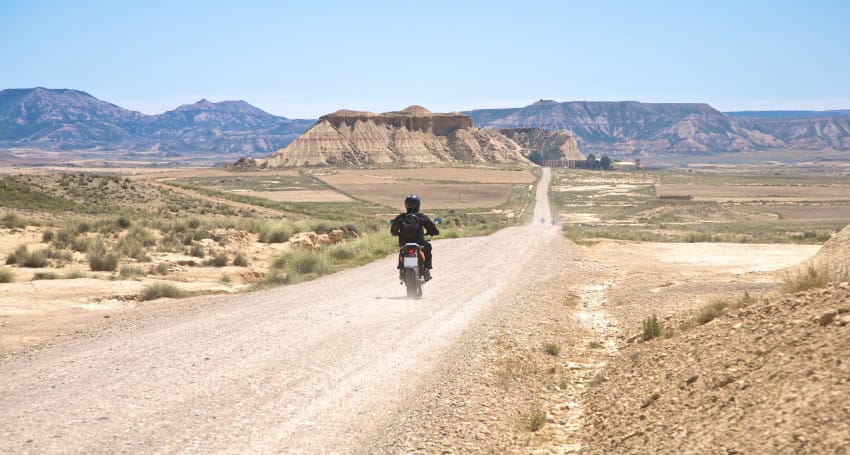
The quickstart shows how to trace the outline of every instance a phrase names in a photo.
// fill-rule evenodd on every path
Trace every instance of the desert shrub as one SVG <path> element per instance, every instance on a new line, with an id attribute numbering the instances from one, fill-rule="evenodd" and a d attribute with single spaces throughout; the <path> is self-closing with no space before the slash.
<path id="1" fill-rule="evenodd" d="M 706 324 L 722 314 L 724 309 L 730 304 L 726 301 L 721 299 L 715 299 L 700 308 L 695 318 L 696 322 L 699 324 Z"/>
<path id="2" fill-rule="evenodd" d="M 267 225 L 262 227 L 258 233 L 259 241 L 263 243 L 283 243 L 288 241 L 291 235 L 289 229 L 282 225 Z"/>
<path id="3" fill-rule="evenodd" d="M 550 342 L 546 342 L 544 346 L 544 352 L 545 352 L 550 355 L 553 356 L 557 357 L 560 353 L 561 348 L 558 344 Z"/>
<path id="4" fill-rule="evenodd" d="M 327 256 L 324 252 L 318 251 L 317 252 L 300 250 L 291 250 L 277 257 L 273 262 L 273 268 L 277 269 L 284 273 L 286 281 L 292 283 L 299 282 L 329 273 L 330 267 Z"/>
<path id="5" fill-rule="evenodd" d="M 201 222 L 198 218 L 193 218 L 189 220 L 187 224 L 190 229 L 197 229 L 201 226 Z"/>
<path id="6" fill-rule="evenodd" d="M 591 380 L 588 384 L 593 387 L 600 385 L 608 380 L 604 373 L 600 372 L 598 372 Z"/>
<path id="7" fill-rule="evenodd" d="M 47 258 L 63 262 L 68 262 L 72 260 L 73 256 L 71 252 L 66 250 L 60 250 L 52 248 L 45 249 L 45 254 Z"/>
<path id="8" fill-rule="evenodd" d="M 661 332 L 661 327 L 657 320 L 655 313 L 652 316 L 645 319 L 642 324 L 642 341 L 648 341 L 655 338 L 659 336 Z"/>
<path id="9" fill-rule="evenodd" d="M 0 225 L 7 228 L 18 229 L 22 229 L 27 226 L 27 222 L 22 219 L 16 215 L 12 213 L 10 213 L 1 218 L 0 219 Z"/>
<path id="10" fill-rule="evenodd" d="M 41 250 L 30 252 L 26 245 L 20 245 L 14 252 L 7 256 L 6 260 L 6 264 L 15 264 L 21 267 L 36 268 L 46 267 L 48 264 L 47 256 L 44 250 Z"/>
<path id="11" fill-rule="evenodd" d="M 87 256 L 91 271 L 115 271 L 118 264 L 118 256 L 108 250 L 102 239 L 98 238 L 92 242 L 87 251 Z"/>
<path id="12" fill-rule="evenodd" d="M 14 275 L 12 271 L 8 269 L 4 268 L 0 268 L 0 283 L 10 283 L 14 281 Z"/>
<path id="13" fill-rule="evenodd" d="M 792 273 L 786 274 L 783 279 L 782 291 L 788 293 L 798 292 L 814 288 L 819 288 L 826 287 L 829 282 L 842 282 L 850 280 L 850 269 L 844 268 L 834 268 L 824 263 L 819 264 L 808 264 L 805 269 Z"/>
<path id="14" fill-rule="evenodd" d="M 131 225 L 131 221 L 125 217 L 119 217 L 116 221 L 116 223 L 120 228 L 125 229 L 129 228 Z"/>
<path id="15" fill-rule="evenodd" d="M 158 263 L 153 269 L 155 273 L 162 275 L 166 275 L 168 272 L 168 265 L 165 263 Z"/>
<path id="16" fill-rule="evenodd" d="M 52 242 L 55 236 L 55 232 L 52 230 L 46 230 L 42 235 L 42 242 L 44 243 L 48 243 Z"/>
<path id="17" fill-rule="evenodd" d="M 536 405 L 534 405 L 525 419 L 525 427 L 528 431 L 535 432 L 541 429 L 545 425 L 546 421 L 546 413 Z"/>
<path id="18" fill-rule="evenodd" d="M 38 272 L 33 275 L 33 280 L 54 280 L 60 278 L 59 275 L 54 272 Z"/>
<path id="19" fill-rule="evenodd" d="M 328 272 L 327 262 L 323 256 L 319 253 L 296 250 L 297 251 L 290 252 L 286 257 L 286 265 L 299 274 L 314 274 L 321 275 Z"/>
<path id="20" fill-rule="evenodd" d="M 248 261 L 247 256 L 244 252 L 240 251 L 235 254 L 232 264 L 235 266 L 245 267 L 248 265 Z"/>
<path id="21" fill-rule="evenodd" d="M 115 249 L 121 256 L 133 258 L 140 261 L 146 262 L 150 262 L 151 258 L 147 254 L 147 248 L 152 247 L 156 244 L 156 238 L 152 232 L 142 227 L 134 227 L 131 231 L 121 237 L 117 243 Z"/>
<path id="22" fill-rule="evenodd" d="M 28 248 L 24 245 L 20 245 L 15 251 L 7 255 L 5 263 L 8 265 L 18 264 L 20 260 L 24 255 L 28 254 Z"/>
<path id="23" fill-rule="evenodd" d="M 74 270 L 70 270 L 63 275 L 64 280 L 65 279 L 75 279 L 84 278 L 86 277 L 85 273 L 81 270 L 77 269 L 72 269 Z"/>
<path id="24" fill-rule="evenodd" d="M 324 222 L 320 222 L 313 226 L 313 231 L 317 233 L 318 234 L 326 234 L 333 230 L 333 227 Z"/>
<path id="25" fill-rule="evenodd" d="M 222 251 L 216 254 L 211 260 L 212 265 L 216 267 L 223 267 L 227 265 L 228 261 L 228 257 L 227 253 Z"/>
<path id="26" fill-rule="evenodd" d="M 122 265 L 119 271 L 119 275 L 123 278 L 129 278 L 135 276 L 146 276 L 146 270 L 140 266 L 134 265 Z"/>
<path id="27" fill-rule="evenodd" d="M 220 278 L 219 281 L 220 284 L 227 285 L 231 284 L 232 280 L 231 280 L 230 276 L 225 273 L 223 273 Z"/>
<path id="28" fill-rule="evenodd" d="M 345 244 L 338 244 L 332 246 L 328 248 L 328 255 L 333 259 L 339 261 L 345 261 L 353 258 L 355 254 L 351 245 Z"/>
<path id="29" fill-rule="evenodd" d="M 166 297 L 171 298 L 181 298 L 187 296 L 187 293 L 171 283 L 154 283 L 143 288 L 138 298 L 143 301 Z"/>
<path id="30" fill-rule="evenodd" d="M 290 283 L 289 275 L 280 269 L 272 269 L 261 280 L 254 283 L 251 287 L 252 290 L 258 290 Z"/>
<path id="31" fill-rule="evenodd" d="M 197 243 L 193 243 L 189 250 L 189 255 L 193 257 L 203 258 L 205 257 L 205 253 L 203 248 L 201 244 Z"/>

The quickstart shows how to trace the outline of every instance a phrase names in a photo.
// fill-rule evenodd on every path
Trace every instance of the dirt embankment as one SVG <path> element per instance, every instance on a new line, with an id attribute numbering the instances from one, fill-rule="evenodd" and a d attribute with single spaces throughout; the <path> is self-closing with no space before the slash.
<path id="1" fill-rule="evenodd" d="M 759 300 L 732 311 L 683 335 L 633 346 L 623 350 L 606 368 L 607 382 L 590 390 L 585 397 L 588 416 L 582 436 L 589 453 L 849 453 L 850 441 L 850 362 L 846 355 L 850 350 L 850 283 L 841 283 L 827 288 Z"/>
<path id="2" fill-rule="evenodd" d="M 684 307 L 659 306 L 662 324 L 672 328 L 672 337 L 625 345 L 602 371 L 606 381 L 589 388 L 583 399 L 587 416 L 579 437 L 588 453 L 850 453 L 850 364 L 845 353 L 850 352 L 850 283 L 845 281 L 791 294 L 765 293 L 762 298 L 731 300 L 732 306 L 713 321 L 690 328 L 679 325 Z M 815 268 L 794 267 L 774 274 L 792 280 L 797 272 L 805 279 L 810 270 L 823 274 L 846 266 L 850 251 L 850 227 L 832 238 L 809 262 Z M 735 279 L 715 288 L 715 295 L 731 299 L 730 288 L 746 289 Z M 629 320 L 634 333 L 639 329 L 638 316 L 619 315 L 618 320 Z M 656 296 L 682 285 L 672 280 L 669 285 L 656 289 Z M 701 305 L 690 303 L 691 311 Z M 768 261 L 779 265 L 778 257 Z"/>

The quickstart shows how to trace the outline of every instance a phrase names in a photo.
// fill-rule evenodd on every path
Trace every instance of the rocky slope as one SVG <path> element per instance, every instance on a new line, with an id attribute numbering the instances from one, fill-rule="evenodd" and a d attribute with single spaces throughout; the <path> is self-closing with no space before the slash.
<path id="1" fill-rule="evenodd" d="M 650 154 L 663 153 L 701 153 L 760 150 L 776 148 L 814 150 L 828 148 L 839 150 L 850 150 L 850 115 L 842 115 L 842 111 L 833 112 L 831 116 L 794 118 L 766 118 L 746 116 L 731 117 L 705 104 L 617 102 L 559 102 L 542 100 L 524 108 L 479 110 L 468 112 L 476 126 L 488 129 L 534 127 L 552 130 L 568 130 L 576 135 L 582 150 L 587 153 L 616 155 L 638 153 Z"/>
<path id="2" fill-rule="evenodd" d="M 379 114 L 343 110 L 321 117 L 317 123 L 287 147 L 276 152 L 259 165 L 266 167 L 288 167 L 301 166 L 434 163 L 475 162 L 529 164 L 521 146 L 498 132 L 473 128 L 469 117 L 456 113 L 446 114 L 435 114 L 419 106 L 412 106 L 402 111 Z"/>
<path id="3" fill-rule="evenodd" d="M 243 101 L 210 102 L 205 99 L 158 115 L 149 116 L 102 101 L 87 93 L 75 90 L 35 88 L 31 89 L 10 89 L 0 91 L 0 148 L 34 148 L 46 150 L 88 150 L 153 151 L 186 153 L 208 151 L 249 155 L 266 154 L 288 144 L 312 124 L 311 120 L 292 120 L 267 113 Z"/>
<path id="4" fill-rule="evenodd" d="M 516 142 L 526 149 L 536 151 L 540 154 L 541 160 L 585 160 L 586 158 L 579 150 L 577 141 L 575 136 L 565 131 L 552 131 L 536 128 L 515 128 L 511 129 L 502 129 L 498 131 Z"/>
<path id="5" fill-rule="evenodd" d="M 681 326 L 672 337 L 628 346 L 611 359 L 604 371 L 605 382 L 590 388 L 584 395 L 586 423 L 580 434 L 587 453 L 846 453 L 850 443 L 850 362 L 845 358 L 850 346 L 850 283 L 843 282 L 791 294 L 771 294 L 753 301 L 742 300 L 714 320 L 682 332 Z M 825 247 L 830 258 L 850 258 L 850 230 L 846 229 Z"/>
<path id="6" fill-rule="evenodd" d="M 836 115 L 832 116 L 793 118 L 773 118 L 757 117 L 739 118 L 734 121 L 750 131 L 756 131 L 766 136 L 774 138 L 781 143 L 783 148 L 807 150 L 829 149 L 840 150 L 850 150 L 850 115 Z"/>

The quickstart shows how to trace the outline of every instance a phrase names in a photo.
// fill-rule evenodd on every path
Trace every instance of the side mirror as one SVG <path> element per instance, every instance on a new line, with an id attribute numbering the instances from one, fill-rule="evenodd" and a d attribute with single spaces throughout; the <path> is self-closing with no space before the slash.
<path id="1" fill-rule="evenodd" d="M 435 217 L 434 223 L 436 224 L 440 224 L 442 221 L 442 219 L 438 217 L 436 219 Z"/>

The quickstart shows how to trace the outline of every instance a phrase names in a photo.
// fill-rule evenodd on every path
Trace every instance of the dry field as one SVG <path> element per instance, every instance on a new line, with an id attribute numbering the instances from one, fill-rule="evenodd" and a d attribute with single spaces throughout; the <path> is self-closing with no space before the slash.
<path id="1" fill-rule="evenodd" d="M 844 201 L 850 201 L 850 181 L 846 184 L 837 184 L 829 186 L 822 186 L 814 184 L 804 185 L 723 185 L 691 184 L 661 184 L 655 186 L 656 195 L 660 197 L 674 197 L 689 196 L 699 201 L 734 202 L 750 202 L 761 201 L 784 202 Z"/>
<path id="2" fill-rule="evenodd" d="M 675 242 L 793 243 L 821 243 L 850 222 L 850 176 L 749 174 L 713 172 L 709 173 L 668 171 L 604 172 L 573 170 L 560 170 L 555 173 L 551 197 L 567 235 L 576 240 L 591 238 Z"/>
<path id="3" fill-rule="evenodd" d="M 379 169 L 343 170 L 327 174 L 315 174 L 333 185 L 384 183 L 390 181 L 401 182 L 413 180 L 466 182 L 475 183 L 489 183 L 530 184 L 536 182 L 536 177 L 527 170 L 508 170 L 471 168 L 430 168 L 408 169 Z"/>
<path id="4" fill-rule="evenodd" d="M 392 207 L 397 207 L 407 194 L 419 194 L 428 209 L 457 209 L 492 208 L 505 204 L 516 187 L 527 187 L 535 182 L 536 178 L 529 170 L 508 170 L 465 168 L 425 168 L 421 169 L 403 169 L 347 170 L 326 174 L 315 175 L 329 185 L 353 197 Z"/>

